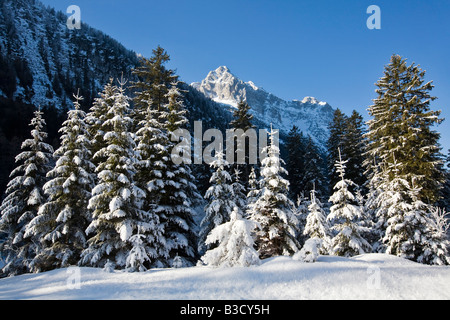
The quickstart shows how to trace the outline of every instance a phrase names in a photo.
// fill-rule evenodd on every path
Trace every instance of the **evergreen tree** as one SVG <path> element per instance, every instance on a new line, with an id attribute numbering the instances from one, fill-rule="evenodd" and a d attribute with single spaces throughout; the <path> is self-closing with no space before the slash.
<path id="1" fill-rule="evenodd" d="M 446 165 L 444 168 L 444 175 L 445 181 L 443 187 L 441 191 L 441 199 L 438 204 L 440 208 L 441 207 L 445 208 L 445 211 L 450 212 L 450 149 L 446 158 Z"/>
<path id="2" fill-rule="evenodd" d="M 0 223 L 0 228 L 6 235 L 6 240 L 1 245 L 1 250 L 6 259 L 6 263 L 1 272 L 12 275 L 24 273 L 30 270 L 30 262 L 35 256 L 39 249 L 38 240 L 33 237 L 25 237 L 26 229 L 31 220 L 35 218 L 38 212 L 39 208 L 46 200 L 42 189 L 47 180 L 46 175 L 51 168 L 50 163 L 51 156 L 53 152 L 53 148 L 44 141 L 48 134 L 44 131 L 45 121 L 42 117 L 43 113 L 37 109 L 30 124 L 33 128 L 31 132 L 31 138 L 24 141 L 22 145 L 22 151 L 16 158 L 17 167 L 11 173 L 11 180 L 6 191 L 6 196 L 0 207 L 1 216 Z"/>
<path id="3" fill-rule="evenodd" d="M 258 252 L 254 249 L 254 242 L 252 234 L 256 226 L 255 222 L 242 217 L 239 209 L 235 207 L 230 216 L 230 221 L 215 227 L 208 236 L 206 240 L 207 245 L 219 244 L 215 248 L 208 250 L 202 258 L 202 261 L 208 265 L 219 267 L 234 267 L 236 266 L 247 267 L 260 264 L 260 260 L 258 256 Z"/>
<path id="4" fill-rule="evenodd" d="M 333 119 L 329 126 L 330 135 L 327 143 L 328 153 L 327 162 L 327 166 L 329 174 L 330 186 L 331 187 L 330 194 L 334 193 L 333 192 L 333 188 L 341 179 L 338 173 L 337 173 L 335 164 L 339 159 L 339 155 L 338 151 L 340 149 L 345 158 L 344 138 L 346 131 L 348 120 L 348 118 L 339 108 L 334 111 Z"/>
<path id="5" fill-rule="evenodd" d="M 289 173 L 288 179 L 290 183 L 290 195 L 291 199 L 294 199 L 304 191 L 303 178 L 305 174 L 305 147 L 303 142 L 304 140 L 302 132 L 300 131 L 298 127 L 294 125 L 290 131 L 286 141 L 287 157 L 286 168 Z"/>
<path id="6" fill-rule="evenodd" d="M 347 161 L 343 161 L 340 155 L 340 159 L 336 164 L 336 170 L 339 174 L 341 179 L 334 187 L 335 193 L 329 198 L 333 205 L 330 209 L 330 213 L 327 219 L 333 222 L 332 230 L 338 232 L 331 241 L 331 253 L 335 255 L 349 257 L 365 253 L 371 251 L 371 247 L 366 240 L 361 237 L 361 228 L 358 223 L 358 219 L 362 219 L 363 215 L 361 208 L 355 203 L 357 198 L 347 189 L 354 184 L 351 180 L 345 179 L 345 170 Z"/>
<path id="7" fill-rule="evenodd" d="M 105 123 L 115 115 L 108 111 L 114 106 L 115 100 L 115 96 L 117 93 L 117 87 L 113 85 L 113 81 L 112 77 L 97 98 L 95 99 L 93 104 L 86 116 L 85 122 L 88 126 L 88 132 L 91 140 L 90 145 L 90 149 L 92 156 L 92 163 L 96 166 L 105 161 L 106 161 L 106 156 L 101 156 L 100 150 L 107 147 L 107 143 L 104 138 L 105 133 L 112 130 L 111 125 L 107 126 Z"/>
<path id="8" fill-rule="evenodd" d="M 252 167 L 251 170 L 249 177 L 249 191 L 248 191 L 246 203 L 247 203 L 247 208 L 256 201 L 259 196 L 259 190 L 258 186 L 259 182 L 257 179 L 255 167 Z"/>
<path id="9" fill-rule="evenodd" d="M 439 133 L 433 130 L 433 126 L 442 122 L 439 118 L 440 111 L 430 111 L 430 102 L 437 99 L 429 94 L 433 88 L 432 82 L 424 83 L 425 72 L 414 64 L 408 66 L 405 59 L 397 55 L 393 55 L 390 62 L 385 68 L 384 76 L 377 83 L 378 98 L 374 100 L 374 104 L 369 109 L 369 113 L 373 118 L 368 122 L 369 132 L 365 135 L 368 140 L 366 167 L 370 175 L 380 174 L 384 169 L 392 166 L 395 158 L 398 175 L 407 180 L 410 186 L 412 182 L 421 187 L 417 198 L 425 203 L 432 204 L 438 200 L 441 186 L 443 182 L 442 161 L 440 160 Z M 382 183 L 388 184 L 397 178 L 391 172 L 383 178 L 388 180 Z M 381 169 L 373 168 L 375 162 Z"/>
<path id="10" fill-rule="evenodd" d="M 382 240 L 386 249 L 386 253 L 426 264 L 448 264 L 450 260 L 445 240 L 437 223 L 439 217 L 433 215 L 430 206 L 419 200 L 420 188 L 410 184 L 406 177 L 399 174 L 401 165 L 394 161 L 394 163 L 389 169 L 395 178 L 390 182 L 385 182 L 383 189 L 378 198 L 380 210 L 385 216 L 386 230 Z"/>
<path id="11" fill-rule="evenodd" d="M 150 265 L 145 257 L 156 257 L 156 250 L 151 245 L 155 236 L 154 232 L 159 226 L 153 214 L 140 209 L 144 192 L 134 184 L 135 164 L 134 142 L 129 131 L 132 121 L 129 115 L 129 98 L 125 95 L 122 80 L 121 87 L 115 89 L 114 104 L 108 111 L 112 117 L 104 122 L 104 127 L 113 129 L 109 131 L 104 130 L 104 139 L 108 146 L 97 151 L 97 156 L 107 159 L 96 167 L 98 182 L 92 191 L 92 196 L 89 201 L 88 209 L 92 210 L 93 220 L 85 232 L 92 237 L 88 241 L 88 248 L 83 251 L 81 258 L 81 264 L 97 267 L 103 267 L 109 262 L 119 268 L 125 268 L 130 261 L 130 255 L 136 256 L 132 249 L 136 242 L 132 236 L 136 234 L 145 235 L 144 240 L 149 243 L 145 248 L 147 256 L 143 256 L 144 260 L 139 262 L 139 267 L 134 260 L 133 267 L 142 270 L 147 269 Z"/>
<path id="12" fill-rule="evenodd" d="M 250 112 L 251 109 L 247 102 L 241 100 L 233 114 L 234 119 L 231 121 L 230 126 L 235 129 L 241 129 L 245 132 L 249 129 L 255 128 L 256 127 L 252 124 L 253 116 Z"/>
<path id="13" fill-rule="evenodd" d="M 244 134 L 250 129 L 254 129 L 256 127 L 252 124 L 253 116 L 250 112 L 251 108 L 245 101 L 241 100 L 233 114 L 233 119 L 230 124 L 231 129 L 238 130 L 242 130 Z M 235 156 L 235 165 L 233 165 L 233 169 L 238 169 L 242 174 L 242 178 L 241 182 L 245 189 L 245 192 L 248 192 L 248 181 L 251 170 L 253 166 L 250 164 L 249 153 L 249 139 L 245 136 L 245 146 L 243 146 L 239 143 L 235 143 L 235 151 L 237 155 L 239 151 L 244 152 L 244 164 L 236 164 L 237 160 L 237 156 Z M 239 142 L 244 140 L 238 139 L 241 137 L 237 137 Z"/>
<path id="14" fill-rule="evenodd" d="M 302 192 L 308 192 L 314 188 L 314 186 L 318 186 L 317 193 L 319 197 L 324 197 L 327 193 L 327 182 L 325 178 L 324 167 L 324 159 L 322 158 L 316 145 L 313 141 L 311 137 L 308 137 L 305 146 L 305 153 L 304 157 L 305 161 L 304 168 L 304 173 L 302 182 L 303 188 Z"/>
<path id="15" fill-rule="evenodd" d="M 347 117 L 339 108 L 334 112 L 334 117 L 329 127 L 330 131 L 330 136 L 327 144 L 328 150 L 328 171 L 330 175 L 330 186 L 332 187 L 340 181 L 340 177 L 336 170 L 335 164 L 339 159 L 339 154 L 337 150 L 339 149 L 343 158 L 348 160 L 346 167 L 346 175 L 348 179 L 353 181 L 357 186 L 361 187 L 366 184 L 366 179 L 362 165 L 364 161 L 365 144 L 364 135 L 364 124 L 362 116 L 354 110 L 351 116 Z M 352 193 L 358 190 L 354 190 L 350 187 Z"/>
<path id="16" fill-rule="evenodd" d="M 261 259 L 282 255 L 291 255 L 298 251 L 298 244 L 296 240 L 297 227 L 298 223 L 293 211 L 295 205 L 288 199 L 289 186 L 289 182 L 281 176 L 284 174 L 287 175 L 287 171 L 281 166 L 284 162 L 280 157 L 280 152 L 278 147 L 275 143 L 276 133 L 273 128 L 269 134 L 271 144 L 263 149 L 268 155 L 262 162 L 261 172 L 260 195 L 256 202 L 250 205 L 249 211 L 252 220 L 258 223 L 260 227 L 256 234 L 256 243 Z"/>
<path id="17" fill-rule="evenodd" d="M 330 241 L 330 227 L 327 220 L 327 216 L 322 204 L 318 198 L 317 200 L 315 188 L 311 192 L 311 198 L 310 204 L 308 207 L 308 214 L 306 220 L 306 224 L 303 233 L 310 239 L 316 238 L 321 240 L 321 246 L 319 250 L 321 254 L 327 254 Z"/>
<path id="18" fill-rule="evenodd" d="M 135 131 L 140 129 L 139 123 L 145 119 L 148 109 L 149 108 L 155 112 L 154 119 L 159 122 L 159 112 L 162 112 L 168 102 L 168 94 L 171 83 L 176 83 L 178 79 L 174 71 L 165 67 L 165 64 L 170 61 L 170 57 L 168 54 L 162 47 L 159 46 L 153 50 L 153 56 L 149 59 L 142 57 L 140 59 L 140 65 L 133 70 L 133 74 L 138 78 L 138 81 L 133 83 L 132 87 L 135 91 L 134 103 L 135 107 L 133 116 L 134 122 L 133 126 Z"/>
<path id="19" fill-rule="evenodd" d="M 27 225 L 27 233 L 40 240 L 41 248 L 31 264 L 31 271 L 44 271 L 78 264 L 82 250 L 86 247 L 86 239 L 85 230 L 88 224 L 89 217 L 87 208 L 94 182 L 94 165 L 90 162 L 91 154 L 89 150 L 90 142 L 85 119 L 86 114 L 80 109 L 80 102 L 82 98 L 77 95 L 74 103 L 75 109 L 68 112 L 68 118 L 61 128 L 61 147 L 54 154 L 57 166 L 46 175 L 51 180 L 45 184 L 43 189 L 49 200 L 41 206 L 37 216 Z"/>
<path id="20" fill-rule="evenodd" d="M 423 256 L 420 262 L 432 265 L 450 265 L 450 242 L 448 236 L 448 232 L 450 228 L 450 220 L 448 219 L 446 211 L 436 207 L 428 208 L 430 213 L 428 219 L 429 236 Z"/>
<path id="21" fill-rule="evenodd" d="M 364 169 L 363 164 L 365 159 L 364 154 L 366 146 L 365 145 L 366 142 L 364 138 L 365 130 L 363 117 L 358 112 L 354 110 L 346 122 L 345 132 L 343 138 L 344 142 L 343 151 L 344 158 L 348 160 L 346 167 L 346 177 L 355 183 L 359 187 L 361 192 L 365 193 L 365 186 L 367 182 L 367 179 L 364 173 Z M 359 190 L 351 189 L 355 193 Z"/>
<path id="22" fill-rule="evenodd" d="M 160 261 L 164 266 L 172 266 L 174 257 L 185 265 L 191 265 L 195 262 L 197 253 L 195 247 L 196 237 L 193 218 L 194 212 L 192 208 L 200 197 L 197 190 L 191 168 L 178 156 L 183 150 L 173 142 L 179 140 L 177 130 L 187 128 L 186 108 L 183 103 L 183 98 L 178 88 L 178 79 L 173 70 L 166 69 L 164 65 L 170 60 L 169 56 L 163 48 L 159 47 L 153 51 L 153 56 L 150 60 L 142 59 L 142 65 L 134 70 L 134 74 L 138 76 L 139 81 L 133 84 L 135 91 L 134 127 L 138 129 L 136 135 L 137 149 L 139 156 L 138 171 L 136 177 L 137 184 L 146 192 L 143 209 L 154 212 L 158 217 L 162 228 L 161 240 Z"/>
<path id="23" fill-rule="evenodd" d="M 168 93 L 168 103 L 166 107 L 168 111 L 167 119 L 164 126 L 170 138 L 166 146 L 161 146 L 161 152 L 168 152 L 162 158 L 162 162 L 165 162 L 165 170 L 161 170 L 162 179 L 160 185 L 158 182 L 158 192 L 159 196 L 156 211 L 160 215 L 161 220 L 164 225 L 165 236 L 171 260 L 177 257 L 182 260 L 185 266 L 192 266 L 196 261 L 197 252 L 196 247 L 197 236 L 195 232 L 195 224 L 193 220 L 195 213 L 192 208 L 201 198 L 197 190 L 190 166 L 178 156 L 183 152 L 181 145 L 175 145 L 174 141 L 179 141 L 178 129 L 183 129 L 187 127 L 188 123 L 186 116 L 187 111 L 176 83 L 174 83 Z M 169 261 L 168 265 L 173 265 L 173 261 Z M 183 146 L 189 148 L 191 146 Z"/>
<path id="24" fill-rule="evenodd" d="M 213 174 L 210 180 L 211 185 L 205 195 L 205 199 L 209 201 L 205 208 L 205 216 L 201 223 L 200 242 L 199 249 L 203 250 L 207 237 L 214 228 L 226 222 L 230 221 L 230 213 L 237 206 L 234 200 L 234 192 L 233 188 L 230 184 L 232 181 L 231 175 L 226 171 L 229 164 L 224 158 L 223 150 L 216 150 L 215 159 L 211 162 L 210 166 L 216 170 Z"/>
<path id="25" fill-rule="evenodd" d="M 246 212 L 247 204 L 247 197 L 245 193 L 245 189 L 241 182 L 241 172 L 237 169 L 235 169 L 233 177 L 232 177 L 234 181 L 233 181 L 232 185 L 234 197 L 233 201 L 234 201 L 240 211 L 241 214 L 244 214 Z M 254 170 L 253 167 L 252 170 Z"/>
<path id="26" fill-rule="evenodd" d="M 309 213 L 308 208 L 311 202 L 309 201 L 307 197 L 305 197 L 303 191 L 302 193 L 298 195 L 295 210 L 295 214 L 297 218 L 298 222 L 297 229 L 297 234 L 296 238 L 298 242 L 299 248 L 304 246 L 305 242 L 307 241 L 308 237 L 305 233 L 305 229 L 307 222 L 307 218 Z"/>
<path id="27" fill-rule="evenodd" d="M 165 163 L 158 159 L 163 158 L 160 156 L 162 143 L 168 143 L 168 136 L 159 128 L 159 122 L 155 120 L 153 111 L 149 103 L 148 111 L 145 117 L 139 124 L 140 129 L 136 133 L 136 153 L 137 157 L 136 172 L 134 179 L 136 186 L 144 191 L 144 195 L 141 209 L 147 213 L 158 227 L 154 227 L 154 236 L 148 240 L 154 242 L 150 246 L 154 248 L 153 258 L 153 265 L 161 266 L 165 266 L 166 261 L 169 257 L 169 250 L 164 233 L 165 231 L 161 220 L 166 219 L 157 209 L 157 204 L 159 200 L 159 195 L 158 191 L 163 184 L 159 181 L 162 176 L 162 172 L 166 170 Z M 137 245 L 142 237 L 136 237 Z"/>

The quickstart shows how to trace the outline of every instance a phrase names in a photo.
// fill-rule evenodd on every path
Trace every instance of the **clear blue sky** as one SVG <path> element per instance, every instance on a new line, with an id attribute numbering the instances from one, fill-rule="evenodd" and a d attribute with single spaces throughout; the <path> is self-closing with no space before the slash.
<path id="1" fill-rule="evenodd" d="M 176 69 L 182 80 L 189 83 L 202 80 L 208 72 L 222 65 L 228 66 L 235 75 L 246 81 L 253 80 L 255 84 L 280 97 L 289 100 L 312 96 L 327 102 L 349 114 L 354 108 L 368 119 L 367 108 L 376 96 L 374 83 L 383 75 L 383 68 L 389 61 L 391 55 L 397 53 L 427 70 L 427 80 L 433 80 L 436 87 L 432 93 L 439 98 L 432 105 L 434 109 L 443 111 L 442 116 L 449 119 L 437 128 L 441 132 L 444 151 L 450 149 L 450 1 L 446 0 L 281 0 L 127 0 L 40 0 L 46 4 L 65 12 L 69 5 L 79 5 L 82 21 L 108 34 L 130 49 L 149 57 L 153 48 L 160 45 L 168 51 L 172 59 L 170 66 Z M 369 30 L 365 25 L 370 15 L 366 13 L 368 6 L 374 4 L 381 8 L 381 30 Z"/>

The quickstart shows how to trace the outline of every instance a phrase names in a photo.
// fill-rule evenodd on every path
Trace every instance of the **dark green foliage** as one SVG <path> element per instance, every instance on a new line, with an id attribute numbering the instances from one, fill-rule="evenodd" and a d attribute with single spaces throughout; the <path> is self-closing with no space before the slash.
<path id="1" fill-rule="evenodd" d="M 364 160 L 365 142 L 363 136 L 365 131 L 363 118 L 359 113 L 354 110 L 349 118 L 339 108 L 335 112 L 333 120 L 330 124 L 330 136 L 327 144 L 328 152 L 327 162 L 331 189 L 340 179 L 339 175 L 336 170 L 335 164 L 339 159 L 338 150 L 341 150 L 342 158 L 347 161 L 346 170 L 346 177 L 353 182 L 357 185 L 349 187 L 351 192 L 355 192 L 357 188 L 361 188 L 365 185 L 367 181 L 362 164 Z M 330 194 L 334 191 L 330 189 Z"/>
<path id="2" fill-rule="evenodd" d="M 244 101 L 241 100 L 233 114 L 233 119 L 230 124 L 231 129 L 238 130 L 242 130 L 244 134 L 244 140 L 242 141 L 237 135 L 235 140 L 234 149 L 236 154 L 235 158 L 235 162 L 231 169 L 233 173 L 236 169 L 240 171 L 241 182 L 244 188 L 244 192 L 247 193 L 249 185 L 248 184 L 249 176 L 253 165 L 250 164 L 249 154 L 250 146 L 250 140 L 245 134 L 249 129 L 254 129 L 255 127 L 252 123 L 253 116 L 250 112 L 250 106 Z M 238 163 L 238 159 L 237 155 L 239 151 L 244 153 L 244 159 L 245 163 L 243 164 Z M 235 141 L 239 141 L 244 142 L 244 146 L 237 142 Z M 236 135 L 240 131 L 235 131 Z"/>
<path id="3" fill-rule="evenodd" d="M 396 163 L 397 176 L 402 176 L 412 185 L 421 186 L 418 196 L 419 200 L 432 205 L 438 200 L 441 187 L 444 180 L 443 176 L 442 163 L 439 144 L 440 134 L 433 130 L 435 125 L 439 124 L 444 120 L 439 118 L 440 111 L 432 111 L 429 104 L 437 98 L 429 95 L 433 87 L 432 81 L 425 83 L 425 72 L 414 64 L 408 66 L 406 60 L 398 55 L 393 55 L 390 62 L 385 68 L 384 76 L 377 83 L 378 98 L 374 100 L 374 105 L 369 108 L 369 113 L 373 118 L 369 122 L 367 161 L 366 165 L 370 169 L 373 163 L 377 163 L 381 171 L 392 166 Z M 386 177 L 390 182 L 396 177 L 391 171 Z"/>
<path id="4" fill-rule="evenodd" d="M 303 177 L 305 173 L 305 158 L 304 149 L 305 149 L 303 133 L 299 129 L 298 127 L 294 126 L 289 133 L 286 143 L 287 155 L 286 168 L 289 174 L 288 177 L 290 184 L 289 194 L 291 199 L 296 199 L 300 195 L 306 191 L 303 184 Z"/>

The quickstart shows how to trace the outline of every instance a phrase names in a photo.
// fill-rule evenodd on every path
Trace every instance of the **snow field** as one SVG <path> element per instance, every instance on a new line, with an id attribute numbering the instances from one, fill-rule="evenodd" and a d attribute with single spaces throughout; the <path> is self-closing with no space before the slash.
<path id="1" fill-rule="evenodd" d="M 288 257 L 278 257 L 264 260 L 260 266 L 226 268 L 198 267 L 174 269 L 153 269 L 144 273 L 129 273 L 124 271 L 106 272 L 100 269 L 90 268 L 75 268 L 61 269 L 39 274 L 32 274 L 0 279 L 0 299 L 54 299 L 133 300 L 137 299 L 154 300 L 288 300 L 323 299 L 450 299 L 450 267 L 431 267 L 396 257 L 383 254 L 368 254 L 349 258 L 330 256 L 320 256 L 316 263 L 303 263 Z"/>

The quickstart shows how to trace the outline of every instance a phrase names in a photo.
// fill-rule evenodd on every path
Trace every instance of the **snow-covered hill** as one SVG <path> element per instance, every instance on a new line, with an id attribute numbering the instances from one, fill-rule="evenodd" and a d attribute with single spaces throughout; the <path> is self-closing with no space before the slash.
<path id="1" fill-rule="evenodd" d="M 190 85 L 195 88 L 210 98 L 219 103 L 230 106 L 235 107 L 241 100 L 245 100 L 251 107 L 255 120 L 263 124 L 268 128 L 272 122 L 275 128 L 279 129 L 284 133 L 288 133 L 292 126 L 296 125 L 303 131 L 305 135 L 310 135 L 318 145 L 324 148 L 329 135 L 328 124 L 332 121 L 334 110 L 328 103 L 319 101 L 312 97 L 306 97 L 302 100 L 286 101 L 276 96 L 257 86 L 251 81 L 245 82 L 233 75 L 227 66 L 222 66 L 210 72 L 202 82 L 195 82 Z"/>
<path id="2" fill-rule="evenodd" d="M 430 267 L 392 256 L 381 254 L 369 254 L 348 259 L 329 256 L 321 256 L 316 263 L 303 263 L 288 257 L 278 257 L 265 260 L 261 266 L 246 268 L 221 268 L 199 267 L 176 269 L 156 269 L 143 273 L 129 273 L 122 271 L 109 273 L 100 269 L 86 268 L 62 269 L 44 273 L 18 276 L 0 280 L 0 299 L 131 299 L 172 300 L 287 300 L 310 299 L 450 299 L 450 267 Z"/>

